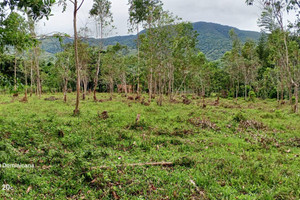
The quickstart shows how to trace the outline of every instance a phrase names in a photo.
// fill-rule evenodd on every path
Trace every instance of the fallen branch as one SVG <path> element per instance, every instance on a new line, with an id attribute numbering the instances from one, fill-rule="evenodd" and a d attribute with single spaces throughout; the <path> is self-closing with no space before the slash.
<path id="1" fill-rule="evenodd" d="M 127 164 L 112 166 L 105 166 L 93 167 L 90 169 L 107 169 L 115 167 L 118 168 L 124 167 L 128 167 L 145 166 L 166 166 L 170 167 L 174 165 L 174 163 L 172 162 L 153 162 L 149 163 L 139 163 Z"/>

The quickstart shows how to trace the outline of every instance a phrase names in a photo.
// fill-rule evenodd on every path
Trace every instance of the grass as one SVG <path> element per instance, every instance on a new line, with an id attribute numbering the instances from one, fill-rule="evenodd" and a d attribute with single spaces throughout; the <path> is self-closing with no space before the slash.
<path id="1" fill-rule="evenodd" d="M 22 103 L 7 95 L 0 95 L 0 163 L 35 164 L 33 169 L 0 168 L 0 183 L 10 185 L 14 190 L 0 190 L 0 199 L 151 199 L 300 199 L 300 122 L 300 115 L 291 113 L 289 104 L 278 108 L 276 100 L 258 100 L 254 103 L 240 99 L 237 104 L 231 100 L 221 99 L 219 106 L 213 106 L 214 99 L 206 99 L 207 107 L 203 109 L 199 99 L 192 100 L 190 105 L 165 102 L 161 108 L 153 101 L 150 106 L 145 106 L 138 102 L 116 95 L 113 101 L 94 103 L 91 96 L 80 104 L 80 116 L 72 116 L 75 99 L 75 94 L 68 94 L 68 103 L 63 103 L 61 94 L 55 94 L 59 101 L 45 101 L 34 96 L 30 98 L 28 103 Z M 155 162 L 173 162 L 174 166 L 156 166 L 114 167 L 124 164 Z M 102 111 L 107 111 L 108 119 L 100 118 Z M 98 94 L 98 98 L 107 99 L 107 94 Z M 135 121 L 138 113 L 141 117 L 139 124 Z M 96 169 L 97 166 L 110 166 L 106 169 Z M 43 95 L 43 98 L 54 95 Z"/>

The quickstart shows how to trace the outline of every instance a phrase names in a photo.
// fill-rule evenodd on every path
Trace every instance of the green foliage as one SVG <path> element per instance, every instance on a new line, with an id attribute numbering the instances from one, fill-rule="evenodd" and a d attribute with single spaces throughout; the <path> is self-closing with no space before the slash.
<path id="1" fill-rule="evenodd" d="M 100 33 L 98 33 L 98 30 L 96 30 L 96 32 L 97 33 L 101 35 L 100 36 L 101 39 L 103 38 L 104 30 L 106 28 L 111 25 L 112 21 L 113 23 L 113 18 L 111 10 L 111 4 L 110 0 L 94 0 L 94 3 L 92 8 L 90 11 L 90 15 L 93 17 L 97 24 L 98 22 L 100 27 Z M 101 44 L 102 40 L 100 42 Z M 97 36 L 98 38 L 98 35 Z M 102 49 L 102 46 L 101 47 Z"/>
<path id="2" fill-rule="evenodd" d="M 254 91 L 250 91 L 249 93 L 249 97 L 250 101 L 255 102 L 256 96 L 255 92 Z"/>
<path id="3" fill-rule="evenodd" d="M 129 21 L 132 26 L 137 26 L 144 23 L 151 23 L 159 18 L 162 10 L 162 2 L 159 0 L 128 0 L 129 8 Z"/>
<path id="4" fill-rule="evenodd" d="M 237 114 L 233 116 L 233 121 L 238 122 L 245 121 L 246 119 L 245 115 L 241 112 L 238 112 Z"/>
<path id="5" fill-rule="evenodd" d="M 51 7 L 55 2 L 55 0 L 34 0 L 36 1 L 28 0 L 3 0 L 0 4 L 0 13 L 3 14 L 7 8 L 11 9 L 13 11 L 18 9 L 24 11 L 30 15 L 28 16 L 30 16 L 36 20 L 38 19 L 42 19 L 43 17 L 47 17 L 46 18 L 50 15 L 51 11 Z"/>
<path id="6" fill-rule="evenodd" d="M 1 47 L 10 46 L 14 47 L 15 49 L 15 53 L 16 53 L 29 47 L 33 45 L 34 44 L 34 40 L 31 36 L 29 32 L 29 25 L 21 15 L 15 12 L 11 12 L 8 16 L 2 23 L 0 29 L 1 41 L 0 43 Z"/>

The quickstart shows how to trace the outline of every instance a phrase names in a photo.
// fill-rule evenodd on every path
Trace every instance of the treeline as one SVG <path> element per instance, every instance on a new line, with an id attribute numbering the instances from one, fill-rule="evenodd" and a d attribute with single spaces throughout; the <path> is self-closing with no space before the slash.
<path id="1" fill-rule="evenodd" d="M 56 54 L 55 59 L 49 60 L 41 60 L 39 46 L 34 42 L 27 50 L 22 52 L 23 46 L 18 48 L 18 43 L 9 44 L 15 48 L 15 56 L 3 53 L 1 57 L 1 85 L 2 91 L 23 91 L 29 89 L 31 93 L 35 92 L 40 95 L 42 91 L 64 91 L 64 101 L 67 101 L 67 90 L 81 89 L 82 99 L 85 99 L 89 89 L 94 92 L 94 100 L 97 101 L 96 92 L 109 92 L 113 99 L 113 93 L 119 91 L 127 93 L 134 92 L 139 96 L 143 93 L 147 93 L 149 102 L 156 96 L 157 102 L 160 106 L 167 97 L 171 101 L 181 93 L 193 93 L 203 97 L 216 96 L 221 96 L 225 98 L 235 98 L 242 97 L 247 100 L 253 100 L 257 97 L 262 98 L 277 98 L 278 103 L 284 104 L 288 100 L 292 107 L 294 112 L 298 112 L 298 99 L 300 79 L 299 48 L 299 39 L 297 26 L 293 26 L 289 29 L 285 29 L 282 21 L 283 13 L 289 9 L 297 9 L 296 4 L 274 4 L 270 1 L 265 2 L 265 9 L 260 19 L 260 25 L 265 28 L 267 33 L 262 35 L 258 43 L 250 40 L 243 44 L 232 29 L 229 34 L 232 41 L 232 50 L 225 53 L 221 60 L 212 62 L 207 60 L 204 55 L 197 47 L 197 35 L 191 23 L 183 22 L 171 13 L 163 10 L 161 1 L 156 0 L 129 0 L 130 7 L 129 11 L 131 30 L 137 30 L 138 36 L 136 53 L 129 52 L 127 47 L 118 44 L 106 47 L 100 44 L 99 47 L 92 47 L 82 41 L 87 34 L 87 29 L 80 29 L 78 41 L 75 40 L 76 45 L 66 45 L 62 42 L 64 35 L 55 35 L 60 39 L 62 52 Z M 102 39 L 105 32 L 111 29 L 112 17 L 110 0 L 95 0 L 90 14 L 95 20 L 99 29 L 98 36 Z M 34 36 L 34 23 L 30 23 L 28 35 Z M 146 30 L 144 34 L 138 34 L 141 26 Z"/>

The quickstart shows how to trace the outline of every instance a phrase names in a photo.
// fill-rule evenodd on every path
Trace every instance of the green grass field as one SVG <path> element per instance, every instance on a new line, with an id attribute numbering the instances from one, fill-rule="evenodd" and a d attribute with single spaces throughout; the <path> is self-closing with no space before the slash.
<path id="1" fill-rule="evenodd" d="M 86 101 L 80 101 L 80 116 L 72 116 L 75 99 L 75 94 L 69 94 L 67 103 L 62 102 L 62 94 L 57 94 L 58 101 L 44 101 L 50 94 L 40 99 L 34 96 L 26 103 L 22 103 L 8 95 L 0 95 L 0 164 L 34 164 L 34 168 L 0 168 L 0 185 L 8 184 L 13 190 L 0 190 L 0 199 L 198 199 L 300 199 L 300 115 L 291 113 L 289 104 L 278 108 L 276 100 L 256 100 L 256 102 L 247 102 L 239 98 L 237 105 L 233 100 L 221 99 L 219 105 L 213 106 L 214 99 L 206 99 L 206 108 L 202 108 L 202 100 L 194 99 L 190 105 L 182 104 L 182 99 L 178 98 L 179 103 L 165 103 L 161 108 L 153 101 L 149 107 L 138 102 L 129 100 L 116 94 L 114 101 L 93 103 L 91 95 Z M 173 166 L 124 166 L 129 163 L 172 162 Z M 98 98 L 107 99 L 108 95 L 98 93 Z M 107 110 L 108 118 L 104 119 L 100 113 Z M 137 114 L 140 114 L 140 121 L 136 123 Z"/>

